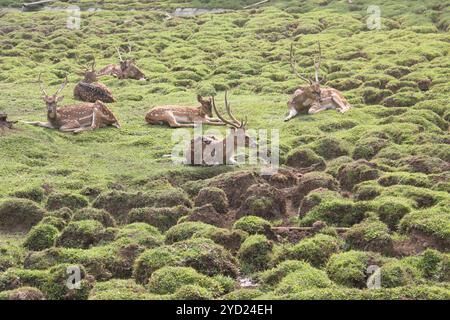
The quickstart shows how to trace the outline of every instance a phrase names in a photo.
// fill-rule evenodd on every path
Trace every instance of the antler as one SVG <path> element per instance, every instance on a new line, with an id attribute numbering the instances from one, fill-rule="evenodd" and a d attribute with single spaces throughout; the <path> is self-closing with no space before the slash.
<path id="1" fill-rule="evenodd" d="M 95 72 L 96 66 L 96 60 L 94 55 L 93 60 L 91 66 L 91 71 L 94 72 Z"/>
<path id="2" fill-rule="evenodd" d="M 248 123 L 247 116 L 246 116 L 244 121 L 238 121 L 234 116 L 232 113 L 227 97 L 227 92 L 225 92 L 225 103 L 226 109 L 228 114 L 232 120 L 233 121 L 230 121 L 224 118 L 219 112 L 216 106 L 214 97 L 212 97 L 212 105 L 215 112 L 220 120 L 224 123 L 237 129 L 244 129 Z"/>
<path id="3" fill-rule="evenodd" d="M 64 89 L 68 82 L 68 79 L 66 75 L 65 80 L 64 82 L 54 95 L 55 96 L 56 96 Z"/>
<path id="4" fill-rule="evenodd" d="M 321 65 L 321 60 L 322 54 L 320 41 L 318 41 L 319 55 L 318 61 L 317 61 L 315 56 L 314 60 L 315 76 L 316 83 L 317 82 L 319 82 L 319 73 Z"/>
<path id="5" fill-rule="evenodd" d="M 309 82 L 311 85 L 312 83 L 311 79 L 308 78 L 300 74 L 297 69 L 298 67 L 297 61 L 295 60 L 294 51 L 294 43 L 291 43 L 290 56 L 290 61 L 292 70 L 296 76 L 303 80 Z"/>
<path id="6" fill-rule="evenodd" d="M 41 90 L 45 96 L 48 96 L 47 92 L 45 91 L 44 86 L 41 79 L 41 74 L 43 73 L 40 73 L 38 79 L 39 85 Z"/>
<path id="7" fill-rule="evenodd" d="M 119 57 L 120 61 L 123 62 L 124 61 L 121 55 L 120 48 L 119 47 L 115 47 Z"/>

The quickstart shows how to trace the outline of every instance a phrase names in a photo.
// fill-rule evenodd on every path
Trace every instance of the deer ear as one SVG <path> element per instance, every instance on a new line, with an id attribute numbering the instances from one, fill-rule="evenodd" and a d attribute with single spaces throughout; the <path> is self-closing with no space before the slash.
<path id="1" fill-rule="evenodd" d="M 202 96 L 198 94 L 197 97 L 198 102 L 203 103 L 203 97 Z"/>

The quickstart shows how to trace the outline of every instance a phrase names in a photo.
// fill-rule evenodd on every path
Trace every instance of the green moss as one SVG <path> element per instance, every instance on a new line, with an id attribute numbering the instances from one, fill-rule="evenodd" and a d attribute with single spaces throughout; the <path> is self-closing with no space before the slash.
<path id="1" fill-rule="evenodd" d="M 185 285 L 181 287 L 172 295 L 173 300 L 184 300 L 182 301 L 188 300 L 192 301 L 199 300 L 212 300 L 213 298 L 213 294 L 206 289 L 200 286 L 194 285 Z"/>
<path id="2" fill-rule="evenodd" d="M 334 138 L 322 138 L 312 144 L 311 147 L 317 154 L 324 158 L 328 160 L 340 157 L 340 156 L 344 156 L 349 154 L 348 148 L 346 144 L 342 141 L 338 139 Z"/>
<path id="3" fill-rule="evenodd" d="M 211 278 L 197 272 L 195 269 L 183 267 L 164 267 L 152 273 L 148 285 L 148 289 L 152 293 L 164 295 L 165 294 L 173 294 L 181 287 L 187 285 L 196 285 L 206 289 L 214 295 L 217 296 L 222 294 L 223 290 L 218 282 Z"/>
<path id="4" fill-rule="evenodd" d="M 266 287 L 270 288 L 275 286 L 279 284 L 282 279 L 287 275 L 296 271 L 303 270 L 308 267 L 308 263 L 301 261 L 287 260 L 280 263 L 275 267 L 271 269 L 265 271 L 259 274 L 258 277 L 259 281 Z"/>
<path id="5" fill-rule="evenodd" d="M 351 191 L 356 184 L 366 181 L 377 179 L 379 176 L 379 171 L 374 164 L 364 160 L 358 160 L 349 164 L 345 164 L 338 170 L 338 177 L 341 187 L 346 190 Z"/>
<path id="6" fill-rule="evenodd" d="M 391 230 L 396 230 L 400 221 L 405 215 L 411 211 L 411 201 L 397 197 L 377 197 L 374 204 L 381 221 L 387 224 Z"/>
<path id="7" fill-rule="evenodd" d="M 267 268 L 268 264 L 272 257 L 273 243 L 266 238 L 265 236 L 261 235 L 252 235 L 245 240 L 241 246 L 238 253 L 238 257 L 241 264 L 241 268 L 244 273 L 252 273 L 258 271 L 264 270 Z"/>
<path id="8" fill-rule="evenodd" d="M 68 248 L 79 248 L 86 249 L 100 242 L 104 232 L 104 228 L 100 222 L 93 220 L 83 220 L 81 221 L 75 221 L 68 224 L 61 233 L 57 240 L 56 245 L 61 246 Z"/>
<path id="9" fill-rule="evenodd" d="M 224 296 L 223 297 L 224 300 L 229 301 L 249 300 L 253 300 L 256 299 L 263 294 L 260 290 L 256 289 L 249 289 L 245 288 L 243 289 L 239 289 L 229 293 Z"/>
<path id="10" fill-rule="evenodd" d="M 286 275 L 276 287 L 274 293 L 279 295 L 294 294 L 310 289 L 317 288 L 331 288 L 336 285 L 330 280 L 325 272 L 321 270 L 314 268 L 307 264 L 305 264 L 302 268 Z"/>
<path id="11" fill-rule="evenodd" d="M 194 201 L 196 207 L 201 207 L 207 204 L 211 204 L 215 209 L 219 213 L 226 213 L 228 209 L 229 205 L 228 200 L 226 193 L 222 190 L 218 188 L 208 187 L 209 188 L 204 188 L 200 190 L 197 196 Z"/>
<path id="12" fill-rule="evenodd" d="M 390 253 L 393 248 L 393 241 L 388 226 L 384 223 L 377 219 L 377 217 L 371 217 L 358 224 L 353 225 L 345 234 L 346 242 L 351 249 L 360 250 L 381 252 L 384 253 Z"/>
<path id="13" fill-rule="evenodd" d="M 362 288 L 366 287 L 366 281 L 368 277 L 368 267 L 372 265 L 382 266 L 381 265 L 383 261 L 382 257 L 369 252 L 355 251 L 349 251 L 347 252 L 339 253 L 332 256 L 328 262 L 326 267 L 326 271 L 331 280 L 339 284 L 347 287 Z"/>
<path id="14" fill-rule="evenodd" d="M 140 222 L 144 222 L 156 227 L 162 232 L 168 231 L 171 227 L 175 226 L 180 218 L 188 213 L 188 209 L 183 206 L 178 206 L 171 208 L 141 208 L 133 209 L 129 212 L 128 221 L 129 223 Z"/>
<path id="15" fill-rule="evenodd" d="M 53 193 L 49 195 L 47 201 L 46 208 L 51 211 L 60 209 L 65 207 L 69 208 L 73 210 L 82 208 L 87 207 L 89 203 L 87 199 L 83 196 L 77 194 L 63 193 Z"/>
<path id="16" fill-rule="evenodd" d="M 103 282 L 97 282 L 94 286 L 92 290 L 90 291 L 88 299 L 91 300 L 158 300 L 163 299 L 156 295 L 150 294 L 145 287 L 135 283 L 132 279 L 114 279 L 109 281 Z"/>
<path id="17" fill-rule="evenodd" d="M 318 267 L 325 265 L 331 255 L 340 251 L 340 249 L 343 244 L 341 240 L 337 238 L 328 235 L 322 234 L 318 234 L 314 236 L 303 240 L 288 250 L 286 257 L 286 259 L 291 260 L 303 260 L 309 263 L 313 266 Z"/>
<path id="18" fill-rule="evenodd" d="M 233 277 L 237 276 L 236 260 L 222 247 L 208 239 L 200 238 L 178 242 L 170 246 L 163 246 L 156 249 L 145 250 L 138 258 L 135 263 L 134 270 L 134 277 L 138 283 L 146 283 L 154 271 L 166 266 L 180 266 L 191 267 L 199 272 L 209 276 L 219 275 L 220 274 Z"/>
<path id="19" fill-rule="evenodd" d="M 260 217 L 254 216 L 245 216 L 236 221 L 233 226 L 234 229 L 241 230 L 246 232 L 252 235 L 257 234 L 265 234 L 266 231 L 271 228 L 271 223 L 264 219 Z"/>
<path id="20" fill-rule="evenodd" d="M 44 291 L 48 299 L 53 300 L 87 300 L 89 293 L 92 288 L 92 283 L 86 278 L 86 274 L 84 268 L 77 266 L 80 271 L 81 280 L 78 284 L 79 288 L 70 289 L 67 284 L 70 273 L 66 272 L 74 266 L 67 264 L 62 264 L 54 267 L 49 270 L 48 280 L 44 287 Z"/>
<path id="21" fill-rule="evenodd" d="M 44 300 L 45 297 L 43 293 L 38 289 L 30 287 L 23 287 L 14 290 L 8 291 L 0 292 L 0 300 Z"/>
<path id="22" fill-rule="evenodd" d="M 316 170 L 321 170 L 325 169 L 326 165 L 324 159 L 316 154 L 314 151 L 309 148 L 300 147 L 293 150 L 288 153 L 287 158 L 285 164 L 292 167 L 301 169 L 304 168 L 308 168 L 312 167 Z"/>
<path id="23" fill-rule="evenodd" d="M 45 196 L 43 188 L 39 186 L 30 186 L 12 193 L 11 196 L 17 198 L 22 198 L 31 200 L 35 202 L 39 203 L 43 201 Z"/>
<path id="24" fill-rule="evenodd" d="M 200 222 L 185 222 L 174 226 L 167 231 L 165 235 L 165 242 L 168 244 L 172 244 L 176 242 L 187 240 L 195 236 L 195 235 L 200 236 L 208 231 L 216 228 L 216 227 Z"/>
<path id="25" fill-rule="evenodd" d="M 30 200 L 24 199 L 20 199 L 10 198 L 0 202 L 0 229 L 4 231 L 12 232 L 23 231 L 27 231 L 36 224 L 43 218 L 45 211 L 38 206 L 37 204 Z"/>
<path id="26" fill-rule="evenodd" d="M 418 275 L 418 271 L 412 267 L 401 261 L 396 261 L 394 260 L 383 265 L 380 270 L 381 279 L 381 286 L 384 288 L 389 288 L 400 287 L 413 284 L 417 281 Z"/>
<path id="27" fill-rule="evenodd" d="M 17 267 L 22 263 L 24 254 L 23 249 L 18 246 L 16 246 L 12 244 L 1 244 L 0 242 L 0 272 L 7 270 L 9 268 L 13 267 Z"/>
<path id="28" fill-rule="evenodd" d="M 72 219 L 73 221 L 94 220 L 99 222 L 105 227 L 115 227 L 116 223 L 114 219 L 107 211 L 91 208 L 85 208 L 80 210 L 75 213 Z"/>
<path id="29" fill-rule="evenodd" d="M 134 223 L 124 226 L 117 234 L 117 240 L 123 239 L 147 248 L 154 248 L 159 246 L 164 243 L 164 238 L 157 228 L 144 223 Z"/>
<path id="30" fill-rule="evenodd" d="M 35 251 L 39 251 L 53 246 L 59 234 L 58 229 L 51 225 L 41 223 L 36 226 L 32 228 L 28 234 L 26 239 L 24 245 L 27 249 Z"/>

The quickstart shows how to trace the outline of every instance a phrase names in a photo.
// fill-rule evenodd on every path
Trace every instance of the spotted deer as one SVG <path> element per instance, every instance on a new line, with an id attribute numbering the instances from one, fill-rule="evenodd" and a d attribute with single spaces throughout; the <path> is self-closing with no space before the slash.
<path id="1" fill-rule="evenodd" d="M 116 77 L 119 79 L 132 79 L 142 81 L 146 81 L 147 79 L 144 74 L 136 65 L 136 61 L 133 59 L 123 59 L 120 48 L 116 46 L 116 50 L 118 54 L 120 65 L 115 64 L 111 64 L 105 67 L 98 72 L 99 76 L 107 75 L 111 75 Z M 132 52 L 131 45 L 128 45 L 129 55 Z"/>
<path id="2" fill-rule="evenodd" d="M 195 125 L 200 123 L 217 126 L 226 125 L 219 119 L 213 118 L 213 113 L 212 108 L 213 98 L 205 99 L 198 94 L 197 99 L 200 104 L 200 107 L 184 106 L 175 105 L 157 106 L 149 111 L 146 116 L 146 122 L 152 125 L 166 124 L 173 128 L 188 127 L 195 127 Z"/>
<path id="3" fill-rule="evenodd" d="M 326 78 L 319 79 L 319 73 L 321 65 L 321 58 L 322 56 L 320 42 L 318 42 L 319 52 L 319 57 L 314 57 L 314 63 L 315 75 L 314 79 L 304 76 L 297 70 L 298 66 L 294 56 L 294 45 L 291 43 L 290 56 L 290 62 L 293 73 L 302 80 L 308 82 L 309 85 L 301 86 L 297 89 L 292 97 L 288 102 L 289 114 L 285 119 L 286 122 L 296 117 L 298 114 L 306 111 L 310 114 L 316 114 L 324 110 L 335 109 L 342 113 L 346 112 L 351 109 L 351 106 L 343 95 L 335 88 L 321 86 L 326 83 Z"/>
<path id="4" fill-rule="evenodd" d="M 238 147 L 242 146 L 246 148 L 256 148 L 258 144 L 247 132 L 247 117 L 243 120 L 238 121 L 233 114 L 227 98 L 227 93 L 225 93 L 225 104 L 226 110 L 231 120 L 227 120 L 217 109 L 214 98 L 212 98 L 212 105 L 215 112 L 221 121 L 230 127 L 230 131 L 228 135 L 225 139 L 219 139 L 213 135 L 201 136 L 192 139 L 190 144 L 186 153 L 186 157 L 185 164 L 192 165 L 224 165 L 228 164 L 233 165 L 238 164 L 234 158 L 235 153 Z"/>
<path id="5" fill-rule="evenodd" d="M 74 89 L 74 98 L 81 101 L 94 103 L 98 100 L 107 103 L 117 102 L 110 89 L 103 84 L 98 81 L 98 76 L 95 69 L 96 63 L 94 58 L 91 66 L 82 66 L 83 70 L 79 74 L 83 75 L 84 79 L 77 84 Z"/>
<path id="6" fill-rule="evenodd" d="M 58 103 L 62 101 L 64 97 L 59 95 L 68 83 L 67 76 L 64 82 L 54 95 L 48 95 L 41 80 L 41 75 L 39 75 L 39 82 L 40 88 L 43 94 L 43 99 L 47 107 L 47 122 L 25 122 L 25 123 L 36 126 L 52 129 L 56 129 L 63 132 L 68 132 L 77 133 L 90 130 L 93 130 L 108 126 L 113 126 L 120 129 L 120 124 L 115 116 L 102 101 L 97 101 L 94 103 L 86 103 L 61 107 L 58 107 Z"/>
<path id="7" fill-rule="evenodd" d="M 7 118 L 8 117 L 7 114 L 1 111 L 0 112 L 0 129 L 5 130 L 5 128 L 10 129 L 14 128 L 13 127 L 13 124 L 17 123 L 17 121 L 8 121 Z"/>

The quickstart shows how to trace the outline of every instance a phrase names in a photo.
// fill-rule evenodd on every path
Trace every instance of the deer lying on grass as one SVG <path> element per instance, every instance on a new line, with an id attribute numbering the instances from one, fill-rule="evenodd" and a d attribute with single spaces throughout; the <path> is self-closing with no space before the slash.
<path id="1" fill-rule="evenodd" d="M 168 124 L 171 128 L 190 127 L 195 127 L 195 125 L 200 123 L 219 126 L 220 125 L 224 125 L 226 124 L 219 119 L 213 118 L 212 106 L 213 104 L 213 98 L 205 99 L 198 94 L 197 99 L 200 104 L 201 105 L 198 107 L 170 105 L 164 106 L 158 106 L 149 111 L 146 116 L 146 122 L 153 125 Z"/>
<path id="2" fill-rule="evenodd" d="M 40 88 L 43 94 L 43 99 L 47 106 L 48 111 L 47 116 L 48 122 L 24 122 L 32 125 L 52 129 L 56 129 L 65 132 L 77 133 L 89 130 L 93 130 L 107 126 L 114 126 L 120 129 L 120 125 L 117 119 L 112 112 L 108 109 L 106 105 L 100 101 L 96 101 L 95 103 L 86 103 L 62 107 L 58 107 L 57 104 L 63 100 L 64 96 L 58 96 L 60 92 L 64 89 L 68 82 L 66 77 L 65 81 L 54 95 L 48 95 L 43 86 L 41 79 L 41 75 L 39 75 L 39 82 Z"/>
<path id="3" fill-rule="evenodd" d="M 290 56 L 290 61 L 292 70 L 297 77 L 309 83 L 309 85 L 298 87 L 290 101 L 288 102 L 289 114 L 285 120 L 288 121 L 296 117 L 298 114 L 307 110 L 309 114 L 316 114 L 324 110 L 335 109 L 342 113 L 346 112 L 351 109 L 351 105 L 347 101 L 343 95 L 336 89 L 328 87 L 322 87 L 321 84 L 325 82 L 325 79 L 319 79 L 319 73 L 321 65 L 321 52 L 320 41 L 319 44 L 319 59 L 314 58 L 315 78 L 313 79 L 304 76 L 299 73 L 297 63 L 294 57 L 294 49 L 293 44 L 291 45 Z"/>
<path id="4" fill-rule="evenodd" d="M 86 102 L 95 102 L 98 100 L 107 103 L 111 103 L 116 101 L 110 89 L 103 84 L 98 81 L 98 77 L 95 68 L 96 63 L 94 58 L 91 67 L 83 66 L 84 70 L 80 74 L 84 75 L 84 80 L 79 82 L 74 89 L 74 98 Z"/>
<path id="5" fill-rule="evenodd" d="M 202 136 L 192 139 L 189 147 L 185 154 L 187 158 L 184 164 L 193 165 L 224 165 L 228 164 L 235 165 L 237 163 L 234 157 L 236 151 L 239 146 L 243 146 L 246 148 L 256 148 L 258 144 L 246 131 L 247 124 L 248 122 L 246 117 L 244 121 L 238 121 L 232 112 L 227 99 L 227 93 L 225 93 L 225 107 L 231 121 L 224 118 L 219 112 L 216 106 L 214 97 L 212 99 L 212 103 L 214 110 L 221 121 L 225 124 L 230 126 L 230 133 L 225 139 L 221 140 L 213 136 Z"/>
<path id="6" fill-rule="evenodd" d="M 136 61 L 133 59 L 128 59 L 124 60 L 122 57 L 120 48 L 116 47 L 116 49 L 120 61 L 120 65 L 115 64 L 111 64 L 105 67 L 98 72 L 99 76 L 107 75 L 111 75 L 116 77 L 119 79 L 132 79 L 141 81 L 145 81 L 147 80 L 144 73 L 136 66 Z M 128 48 L 129 50 L 129 55 L 132 51 L 131 47 L 129 44 Z"/>

